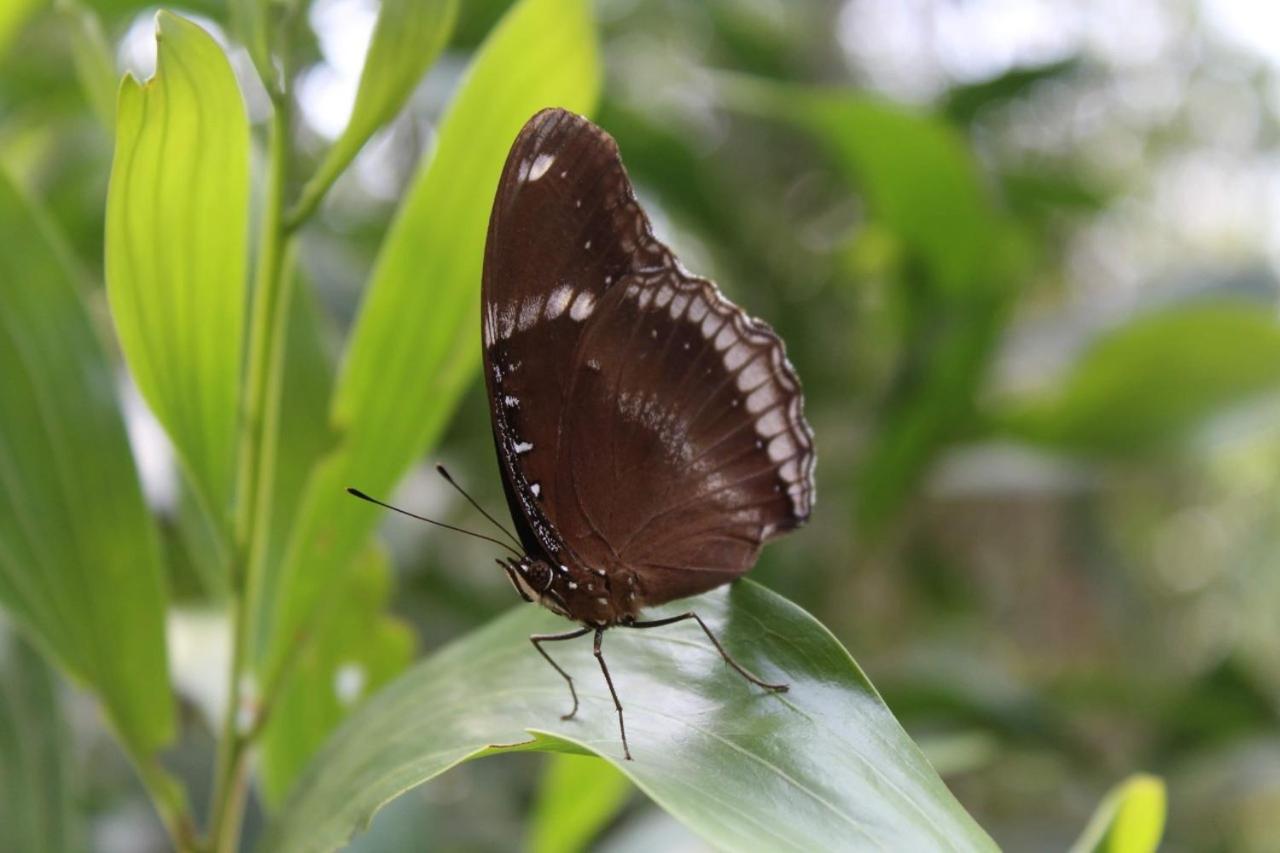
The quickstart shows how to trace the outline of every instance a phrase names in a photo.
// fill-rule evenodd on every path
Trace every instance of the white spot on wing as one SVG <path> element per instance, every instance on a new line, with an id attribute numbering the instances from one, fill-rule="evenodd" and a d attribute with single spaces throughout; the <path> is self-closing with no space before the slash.
<path id="1" fill-rule="evenodd" d="M 506 303 L 502 308 L 499 315 L 499 321 L 498 336 L 503 339 L 509 338 L 514 331 L 517 317 L 517 307 L 516 302 L 512 301 Z"/>
<path id="2" fill-rule="evenodd" d="M 573 303 L 570 313 L 571 318 L 576 321 L 580 321 L 584 320 L 591 315 L 594 309 L 594 297 L 589 291 L 580 291 Z"/>
<path id="3" fill-rule="evenodd" d="M 750 346 L 744 341 L 739 341 L 730 348 L 724 355 L 724 362 L 727 369 L 731 371 L 735 370 L 739 367 L 746 361 L 750 354 Z"/>
<path id="4" fill-rule="evenodd" d="M 689 307 L 688 317 L 691 322 L 698 323 L 702 321 L 706 315 L 709 307 L 705 300 L 700 296 L 693 299 Z"/>
<path id="5" fill-rule="evenodd" d="M 555 158 L 552 154 L 544 153 L 537 156 L 532 163 L 529 170 L 528 181 L 536 181 L 543 177 L 553 163 Z"/>
<path id="6" fill-rule="evenodd" d="M 785 417 L 780 409 L 775 408 L 757 420 L 755 424 L 755 429 L 757 433 L 765 437 L 771 437 L 783 431 L 786 427 Z"/>
<path id="7" fill-rule="evenodd" d="M 546 302 L 545 313 L 547 319 L 554 319 L 561 315 L 567 307 L 574 293 L 571 287 L 563 283 L 552 291 Z"/>
<path id="8" fill-rule="evenodd" d="M 542 294 L 538 294 L 525 300 L 521 307 L 517 325 L 519 330 L 523 331 L 529 329 L 537 320 L 542 309 L 542 302 L 543 298 Z"/>
<path id="9" fill-rule="evenodd" d="M 519 406 L 519 399 L 510 395 L 504 395 L 503 400 L 504 405 L 511 408 L 515 408 Z"/>
<path id="10" fill-rule="evenodd" d="M 530 484 L 530 490 L 535 498 L 540 496 L 541 491 L 541 487 L 539 483 L 535 482 Z"/>
<path id="11" fill-rule="evenodd" d="M 791 438 L 788 434 L 784 433 L 773 438 L 770 442 L 768 448 L 768 453 L 771 461 L 778 462 L 794 455 L 795 451 L 795 446 Z"/>
<path id="12" fill-rule="evenodd" d="M 523 454 L 533 450 L 533 444 L 528 442 L 519 441 L 514 443 L 514 451 L 518 454 Z"/>

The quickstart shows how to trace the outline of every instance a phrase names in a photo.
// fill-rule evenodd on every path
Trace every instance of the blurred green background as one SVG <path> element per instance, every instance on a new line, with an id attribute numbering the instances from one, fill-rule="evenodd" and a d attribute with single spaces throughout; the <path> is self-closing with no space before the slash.
<path id="1" fill-rule="evenodd" d="M 659 231 L 689 268 L 717 279 L 729 296 L 779 329 L 805 386 L 807 413 L 818 437 L 818 504 L 811 526 L 766 550 L 752 576 L 814 612 L 849 648 L 966 807 L 1007 850 L 1061 850 L 1073 840 L 1108 787 L 1138 769 L 1164 776 L 1170 789 L 1166 850 L 1278 850 L 1280 834 L 1280 351 L 1275 264 L 1280 257 L 1280 11 L 1264 0 L 804 0 L 602 0 L 596 6 L 608 76 L 597 121 L 613 134 Z M 103 214 L 112 140 L 96 117 L 115 89 L 88 95 L 78 82 L 71 12 L 38 0 L 0 3 L 0 164 L 49 209 L 90 281 L 102 281 Z M 469 56 L 507 4 L 471 0 L 447 49 L 398 119 L 367 146 L 302 236 L 300 260 L 338 350 L 390 217 Z M 171 450 L 121 369 L 118 385 L 149 503 L 171 523 L 171 668 L 186 705 L 181 739 L 170 762 L 204 801 L 213 747 L 199 709 L 223 701 L 226 626 L 203 605 L 202 556 L 179 526 L 181 491 Z M 93 850 L 164 849 L 164 836 L 126 762 L 84 697 L 55 684 L 13 636 L 3 642 L 1 706 L 17 716 L 29 691 L 62 690 L 71 738 L 66 831 Z M 544 758 L 530 755 L 465 765 L 394 803 L 354 849 L 393 851 L 428 836 L 439 850 L 506 850 L 526 832 Z M 397 570 L 392 609 L 416 628 L 427 651 L 513 605 L 511 590 L 485 545 L 388 518 L 384 530 Z M 376 0 L 313 0 L 302 33 L 298 145 L 318 159 L 345 124 L 378 7 Z M 489 508 L 503 507 L 482 387 L 473 385 L 435 455 Z M 702 850 L 700 843 L 634 793 L 595 842 L 601 850 Z M 115 55 L 114 73 L 151 73 L 154 8 L 125 0 L 92 3 Z M 395 497 L 411 508 L 466 525 L 475 514 L 430 473 L 429 458 Z M 229 48 L 256 123 L 267 111 L 245 51 Z M 221 36 L 227 9 L 214 1 L 172 5 Z M 92 313 L 106 319 L 101 287 L 91 294 Z M 24 250 L 0 232 L 0 254 Z"/>

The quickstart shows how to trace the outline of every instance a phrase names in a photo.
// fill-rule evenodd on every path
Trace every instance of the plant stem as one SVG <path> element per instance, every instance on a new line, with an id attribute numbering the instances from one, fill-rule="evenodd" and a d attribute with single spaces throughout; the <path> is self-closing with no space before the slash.
<path id="1" fill-rule="evenodd" d="M 248 679 L 266 539 L 270 525 L 271 496 L 275 479 L 275 444 L 291 282 L 289 238 L 282 221 L 288 174 L 290 120 L 288 95 L 276 96 L 268 144 L 267 187 L 254 289 L 239 461 L 235 533 L 236 559 L 233 570 L 232 647 L 228 705 L 219 742 L 210 825 L 210 849 L 217 853 L 236 849 L 247 793 L 247 757 L 259 728 L 252 719 L 242 728 L 239 717 L 246 700 L 243 692 Z"/>
<path id="2" fill-rule="evenodd" d="M 193 853 L 200 850 L 195 823 L 186 796 L 185 790 L 159 763 L 154 756 L 136 756 L 135 761 L 139 776 L 148 792 L 175 849 L 181 853 Z"/>

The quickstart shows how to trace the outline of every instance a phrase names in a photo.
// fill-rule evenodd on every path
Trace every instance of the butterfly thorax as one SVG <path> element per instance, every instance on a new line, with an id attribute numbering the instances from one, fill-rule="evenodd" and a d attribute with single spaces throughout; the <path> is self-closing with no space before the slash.
<path id="1" fill-rule="evenodd" d="M 587 567 L 573 562 L 561 564 L 527 556 L 519 561 L 511 560 L 505 565 L 509 578 L 524 600 L 541 604 L 557 614 L 581 623 L 602 627 L 633 621 L 643 603 L 643 596 L 635 574 L 625 569 L 609 571 Z"/>

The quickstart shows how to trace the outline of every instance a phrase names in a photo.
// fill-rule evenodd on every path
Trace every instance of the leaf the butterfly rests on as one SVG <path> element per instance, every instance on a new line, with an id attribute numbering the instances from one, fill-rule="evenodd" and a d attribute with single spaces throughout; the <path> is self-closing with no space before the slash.
<path id="1" fill-rule="evenodd" d="M 504 488 L 526 557 L 505 566 L 520 594 L 586 626 L 566 634 L 534 638 L 538 650 L 569 681 L 538 643 L 595 633 L 596 655 L 612 692 L 612 683 L 600 653 L 601 632 L 609 626 L 658 627 L 636 620 L 641 608 L 705 592 L 749 571 L 763 542 L 805 523 L 814 501 L 812 432 L 804 418 L 800 383 L 776 334 L 726 299 L 712 282 L 690 274 L 653 234 L 610 136 L 587 120 L 560 108 L 535 114 L 516 138 L 499 182 L 486 244 L 482 305 L 485 375 Z M 752 682 L 781 690 L 750 675 L 721 650 L 727 661 Z"/>

